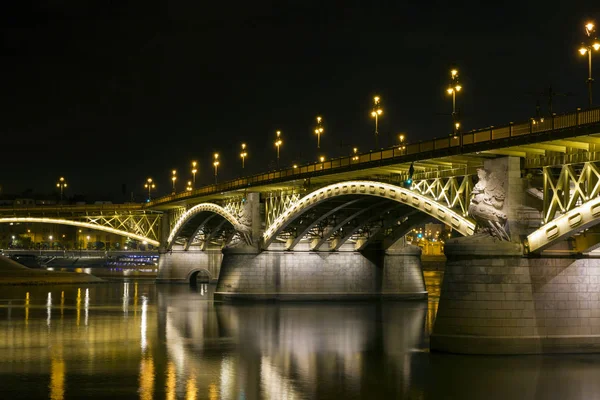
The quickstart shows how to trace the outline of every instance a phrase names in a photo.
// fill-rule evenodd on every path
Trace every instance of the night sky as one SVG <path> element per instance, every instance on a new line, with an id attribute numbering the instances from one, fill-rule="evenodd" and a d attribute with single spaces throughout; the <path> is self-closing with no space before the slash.
<path id="1" fill-rule="evenodd" d="M 600 23 L 599 4 L 570 2 L 557 9 L 555 2 L 495 2 L 491 5 L 446 2 L 356 1 L 254 1 L 238 2 L 176 1 L 150 2 L 60 0 L 40 2 L 3 2 L 0 11 L 2 38 L 2 78 L 0 128 L 2 134 L 0 183 L 3 194 L 18 194 L 30 188 L 37 193 L 53 193 L 58 176 L 64 176 L 69 184 L 67 195 L 84 194 L 91 200 L 127 200 L 133 190 L 137 202 L 143 199 L 143 184 L 149 175 L 157 182 L 159 195 L 171 192 L 170 170 L 179 170 L 179 191 L 190 177 L 190 161 L 199 160 L 198 185 L 213 182 L 212 152 L 221 154 L 220 182 L 241 175 L 240 143 L 247 142 L 249 155 L 245 175 L 275 168 L 274 131 L 282 130 L 281 166 L 315 161 L 319 155 L 334 157 L 347 154 L 353 145 L 364 151 L 374 148 L 374 122 L 370 115 L 373 94 L 381 95 L 384 113 L 380 121 L 381 145 L 390 145 L 400 131 L 412 142 L 448 135 L 451 130 L 451 98 L 446 94 L 451 64 L 458 67 L 463 88 L 458 99 L 464 130 L 522 121 L 534 116 L 537 99 L 545 113 L 548 99 L 534 94 L 552 86 L 556 92 L 572 94 L 554 99 L 554 111 L 560 113 L 587 106 L 587 62 L 576 50 L 584 37 L 583 25 L 589 18 Z M 320 152 L 313 131 L 317 114 L 324 117 L 325 129 Z M 595 55 L 596 77 L 600 82 L 600 53 Z M 594 93 L 600 105 L 600 87 Z"/>

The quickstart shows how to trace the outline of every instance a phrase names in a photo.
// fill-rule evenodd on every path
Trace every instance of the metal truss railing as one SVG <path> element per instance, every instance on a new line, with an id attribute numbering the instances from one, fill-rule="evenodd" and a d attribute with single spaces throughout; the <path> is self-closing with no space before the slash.
<path id="1" fill-rule="evenodd" d="M 467 216 L 468 208 L 473 187 L 473 175 L 467 175 L 465 176 L 457 176 L 445 178 L 426 179 L 414 182 L 412 189 L 417 192 L 447 206 L 449 208 L 460 212 L 463 216 Z"/>
<path id="2" fill-rule="evenodd" d="M 539 133 L 600 123 L 600 108 L 594 108 L 584 111 L 578 110 L 574 113 L 555 115 L 542 121 L 530 120 L 524 123 L 518 124 L 509 123 L 508 125 L 481 129 L 462 134 L 462 144 L 459 137 L 445 137 L 409 144 L 401 148 L 397 146 L 372 152 L 346 156 L 322 162 L 273 171 L 237 179 L 219 184 L 205 186 L 192 191 L 188 191 L 162 197 L 145 204 L 145 208 L 151 208 L 157 205 L 195 197 L 212 195 L 233 190 L 246 189 L 251 186 L 256 186 L 294 179 L 300 179 L 316 175 L 337 173 L 335 171 L 350 168 L 367 168 L 388 160 L 401 162 L 414 160 L 416 156 L 425 159 L 432 157 L 432 152 L 446 152 L 450 149 L 458 149 L 462 152 L 467 152 L 472 145 L 481 145 L 487 143 L 502 143 L 506 139 Z"/>
<path id="3" fill-rule="evenodd" d="M 287 193 L 274 194 L 269 196 L 265 200 L 265 226 L 267 227 L 271 226 L 278 217 L 289 207 L 298 201 L 301 197 L 300 193 L 291 193 L 287 192 Z"/>
<path id="4" fill-rule="evenodd" d="M 558 213 L 563 214 L 588 201 L 596 197 L 600 194 L 600 168 L 597 162 L 586 162 L 581 164 L 573 164 L 563 165 L 560 169 L 560 173 L 556 173 L 557 168 L 547 167 L 543 167 L 543 222 L 547 223 L 556 218 Z"/>
<path id="5" fill-rule="evenodd" d="M 161 215 L 152 213 L 153 214 L 124 214 L 102 215 L 93 216 L 89 215 L 84 217 L 79 218 L 91 224 L 105 227 L 109 227 L 114 229 L 123 231 L 141 236 L 154 240 L 159 241 L 159 232 Z"/>

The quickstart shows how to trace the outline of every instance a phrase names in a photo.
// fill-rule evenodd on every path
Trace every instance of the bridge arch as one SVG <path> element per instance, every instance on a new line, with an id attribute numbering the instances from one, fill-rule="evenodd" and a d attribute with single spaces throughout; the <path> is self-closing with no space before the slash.
<path id="1" fill-rule="evenodd" d="M 56 224 L 73 226 L 107 232 L 138 240 L 144 242 L 146 242 L 154 246 L 158 247 L 160 243 L 157 241 L 144 236 L 113 228 L 96 224 L 57 218 L 33 217 L 8 217 L 6 218 L 0 218 L 0 223 L 39 223 Z"/>
<path id="2" fill-rule="evenodd" d="M 310 209 L 328 200 L 343 196 L 371 196 L 393 201 L 402 205 L 410 207 L 422 212 L 450 226 L 466 237 L 473 234 L 475 229 L 475 223 L 468 218 L 426 196 L 408 189 L 381 182 L 369 181 L 347 181 L 326 186 L 304 196 L 285 210 L 265 231 L 263 235 L 263 248 L 267 248 L 277 237 L 281 232 L 305 212 Z"/>
<path id="3" fill-rule="evenodd" d="M 171 248 L 180 234 L 185 233 L 184 231 L 189 225 L 193 224 L 194 226 L 189 227 L 191 230 L 188 234 L 190 238 L 185 246 L 186 251 L 188 249 L 193 239 L 204 226 L 216 216 L 220 216 L 222 220 L 218 221 L 218 230 L 226 223 L 230 224 L 236 232 L 244 232 L 245 228 L 234 215 L 224 208 L 214 203 L 201 203 L 191 208 L 182 214 L 173 226 L 171 231 L 167 240 L 167 248 Z M 193 221 L 202 213 L 207 214 L 205 218 L 201 218 L 197 221 Z"/>
<path id="4" fill-rule="evenodd" d="M 567 212 L 542 226 L 527 236 L 525 243 L 525 250 L 529 253 L 538 253 L 575 234 L 581 231 L 592 227 L 600 223 L 600 197 L 596 197 Z"/>

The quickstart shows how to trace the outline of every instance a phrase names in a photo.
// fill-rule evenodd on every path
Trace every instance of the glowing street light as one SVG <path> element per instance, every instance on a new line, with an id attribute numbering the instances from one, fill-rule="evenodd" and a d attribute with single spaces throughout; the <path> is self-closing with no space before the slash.
<path id="1" fill-rule="evenodd" d="M 279 170 L 280 160 L 280 147 L 282 144 L 281 135 L 281 131 L 276 131 L 276 139 L 274 144 L 275 144 L 277 151 L 277 167 Z"/>
<path id="2" fill-rule="evenodd" d="M 593 102 L 592 101 L 592 86 L 593 82 L 592 73 L 592 50 L 596 51 L 600 50 L 600 42 L 597 37 L 593 36 L 596 31 L 595 26 L 592 22 L 588 22 L 585 26 L 585 28 L 587 39 L 587 43 L 582 43 L 582 44 L 579 50 L 580 54 L 583 55 L 588 54 L 588 76 L 587 83 L 588 87 L 589 107 L 592 107 Z"/>
<path id="3" fill-rule="evenodd" d="M 65 189 L 67 186 L 67 182 L 66 182 L 64 177 L 60 177 L 58 183 L 57 181 L 56 187 L 60 188 L 60 199 L 62 202 L 63 196 L 64 187 Z"/>
<path id="4" fill-rule="evenodd" d="M 320 147 L 320 137 L 324 130 L 322 123 L 322 117 L 318 116 L 316 119 L 317 121 L 317 125 L 315 129 L 315 134 L 317 135 L 318 141 L 317 145 L 318 144 L 317 148 L 319 149 Z"/>
<path id="5" fill-rule="evenodd" d="M 399 144 L 400 142 L 399 150 L 404 151 L 406 148 L 405 141 L 406 137 L 405 134 L 399 134 L 398 139 L 399 137 Z"/>
<path id="6" fill-rule="evenodd" d="M 379 134 L 378 129 L 378 118 L 382 115 L 383 111 L 381 107 L 381 100 L 379 96 L 375 96 L 373 99 L 374 101 L 373 110 L 372 108 L 371 116 L 375 118 L 375 138 L 376 148 L 378 148 L 378 138 Z"/>
<path id="7" fill-rule="evenodd" d="M 152 200 L 151 199 L 151 190 L 155 188 L 156 187 L 154 183 L 153 182 L 152 178 L 147 178 L 147 183 L 143 186 L 148 189 L 148 201 Z"/>
<path id="8" fill-rule="evenodd" d="M 245 159 L 247 156 L 248 155 L 246 149 L 246 144 L 244 143 L 243 142 L 241 146 L 242 152 L 241 150 L 240 156 L 242 159 L 242 167 L 244 170 L 245 166 Z"/>
<path id="9" fill-rule="evenodd" d="M 319 160 L 322 164 L 325 160 L 325 157 L 324 156 L 320 156 L 319 159 Z"/>
<path id="10" fill-rule="evenodd" d="M 353 149 L 353 154 L 352 161 L 358 161 L 359 157 L 357 153 L 358 153 L 358 149 L 359 148 L 355 147 Z"/>
<path id="11" fill-rule="evenodd" d="M 192 181 L 188 181 L 187 184 L 186 191 L 192 191 L 193 189 L 192 185 Z"/>
<path id="12" fill-rule="evenodd" d="M 214 160 L 213 164 L 214 168 L 215 184 L 217 183 L 218 171 L 218 167 L 220 163 L 218 159 L 219 159 L 219 155 L 218 153 L 214 153 Z"/>
<path id="13" fill-rule="evenodd" d="M 196 161 L 192 161 L 192 168 L 191 173 L 192 171 L 193 178 L 192 183 L 193 181 L 193 186 L 195 186 L 195 178 L 197 171 L 197 163 Z"/>
<path id="14" fill-rule="evenodd" d="M 450 72 L 451 76 L 450 84 L 447 90 L 447 94 L 452 95 L 452 110 L 453 132 L 453 136 L 455 140 L 457 138 L 458 130 L 460 126 L 460 123 L 458 119 L 458 115 L 456 109 L 456 93 L 461 91 L 462 87 L 459 82 L 458 75 L 458 70 L 453 68 Z"/>
<path id="15" fill-rule="evenodd" d="M 176 174 L 176 170 L 172 170 L 172 175 L 171 179 L 172 181 L 172 186 L 173 194 L 177 193 L 176 192 L 176 188 L 175 184 L 177 179 Z"/>

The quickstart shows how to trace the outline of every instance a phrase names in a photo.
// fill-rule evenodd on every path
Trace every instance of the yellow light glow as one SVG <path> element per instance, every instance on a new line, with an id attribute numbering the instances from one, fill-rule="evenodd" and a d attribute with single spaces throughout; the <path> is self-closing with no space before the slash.
<path id="1" fill-rule="evenodd" d="M 381 115 L 382 113 L 382 109 L 378 109 L 377 112 L 378 115 Z"/>
<path id="2" fill-rule="evenodd" d="M 196 167 L 197 163 L 196 161 L 193 161 L 192 164 L 193 167 Z"/>
<path id="3" fill-rule="evenodd" d="M 452 70 L 451 71 L 451 75 L 453 78 L 458 74 L 458 70 L 454 69 Z"/>
<path id="4" fill-rule="evenodd" d="M 356 154 L 358 150 L 358 148 L 354 147 L 353 149 L 353 153 Z"/>
<path id="5" fill-rule="evenodd" d="M 325 157 L 322 156 L 318 159 L 320 159 L 320 162 L 324 162 L 325 161 Z"/>
<path id="6" fill-rule="evenodd" d="M 295 163 L 293 166 L 294 170 L 295 169 L 298 167 Z"/>
<path id="7" fill-rule="evenodd" d="M 172 174 L 175 175 L 176 175 L 176 170 L 172 170 Z"/>
<path id="8" fill-rule="evenodd" d="M 448 88 L 447 91 L 448 94 L 452 94 L 454 90 L 453 88 Z"/>
<path id="9" fill-rule="evenodd" d="M 279 131 L 276 131 L 277 138 L 278 137 L 282 136 L 281 135 L 281 131 L 277 130 Z"/>
<path id="10" fill-rule="evenodd" d="M 596 51 L 600 50 L 600 42 L 597 41 L 593 43 L 592 46 Z"/>
<path id="11" fill-rule="evenodd" d="M 377 115 L 375 111 L 372 111 L 371 116 L 375 117 Z"/>
<path id="12" fill-rule="evenodd" d="M 60 184 L 58 183 L 57 182 L 56 187 L 60 187 Z"/>
<path id="13" fill-rule="evenodd" d="M 379 103 L 380 99 L 380 97 L 379 96 L 375 96 L 374 99 L 374 103 L 377 104 Z"/>
<path id="14" fill-rule="evenodd" d="M 462 88 L 462 86 L 461 85 L 457 85 L 456 87 L 455 85 L 455 89 L 457 92 L 461 90 Z"/>
<path id="15" fill-rule="evenodd" d="M 214 158 L 215 160 L 219 158 L 219 154 L 218 153 L 214 153 Z"/>
<path id="16" fill-rule="evenodd" d="M 322 117 L 318 116 L 317 119 L 317 123 L 321 123 L 322 119 Z"/>
<path id="17" fill-rule="evenodd" d="M 402 134 L 400 134 L 399 137 L 400 142 L 403 142 L 405 138 L 406 137 Z"/>
<path id="18" fill-rule="evenodd" d="M 583 47 L 582 46 L 579 50 L 579 51 L 581 55 L 585 55 L 587 51 L 587 48 Z"/>
<path id="19" fill-rule="evenodd" d="M 459 122 L 455 123 L 456 130 L 457 129 L 460 127 L 460 123 Z"/>
<path id="20" fill-rule="evenodd" d="M 242 143 L 241 148 L 242 146 L 242 150 L 244 150 L 246 148 L 246 144 L 244 143 Z"/>
<path id="21" fill-rule="evenodd" d="M 588 32 L 592 32 L 594 28 L 594 24 L 590 22 L 588 22 L 585 26 L 585 27 Z"/>

